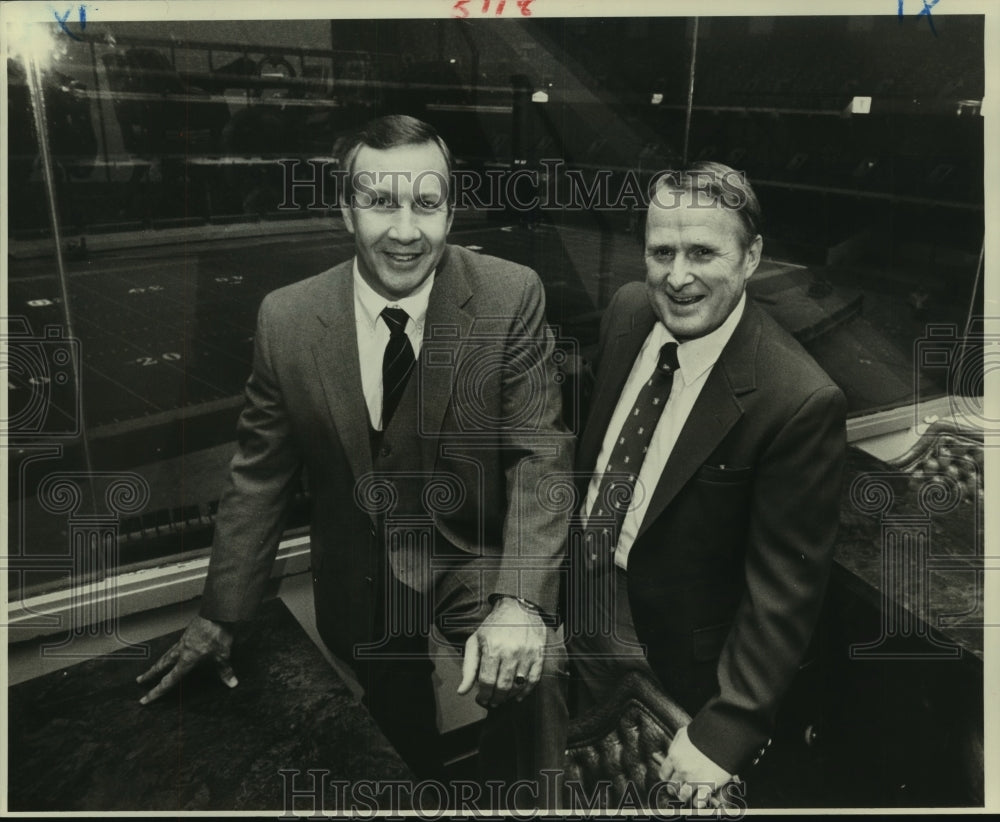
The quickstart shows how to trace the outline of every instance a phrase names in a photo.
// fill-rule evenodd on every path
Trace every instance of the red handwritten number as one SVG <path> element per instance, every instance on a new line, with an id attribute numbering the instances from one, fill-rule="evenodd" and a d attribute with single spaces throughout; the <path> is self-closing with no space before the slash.
<path id="1" fill-rule="evenodd" d="M 453 17 L 463 19 L 469 17 L 469 11 L 467 7 L 470 0 L 455 0 L 452 10 L 454 11 Z M 519 7 L 521 15 L 525 17 L 532 16 L 530 6 L 533 0 L 517 0 L 517 6 Z M 499 0 L 495 7 L 495 15 L 500 17 L 504 13 L 507 0 Z M 492 0 L 483 0 L 479 11 L 483 15 L 487 15 L 490 11 Z"/>

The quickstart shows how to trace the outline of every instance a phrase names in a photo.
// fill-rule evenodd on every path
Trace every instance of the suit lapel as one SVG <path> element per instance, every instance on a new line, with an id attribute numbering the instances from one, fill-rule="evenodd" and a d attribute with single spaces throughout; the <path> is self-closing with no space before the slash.
<path id="1" fill-rule="evenodd" d="M 655 317 L 645 298 L 642 304 L 633 311 L 627 323 L 622 326 L 609 343 L 609 350 L 604 353 L 599 368 L 603 375 L 597 385 L 591 411 L 578 450 L 577 466 L 583 482 L 589 482 L 589 476 L 593 471 L 608 426 L 635 360 L 655 321 Z"/>
<path id="2" fill-rule="evenodd" d="M 755 365 L 761 325 L 759 311 L 748 299 L 743 316 L 708 377 L 684 425 L 655 488 L 643 521 L 637 534 L 637 540 L 665 509 L 677 493 L 695 474 L 742 415 L 744 408 L 737 397 L 755 389 Z"/>
<path id="3" fill-rule="evenodd" d="M 355 317 L 352 272 L 352 262 L 348 261 L 324 273 L 320 281 L 320 293 L 316 308 L 321 331 L 312 348 L 314 358 L 328 408 L 355 480 L 373 471 L 372 457 L 369 446 L 368 415 L 362 387 Z"/>
<path id="4" fill-rule="evenodd" d="M 430 296 L 424 330 L 424 341 L 418 363 L 418 414 L 418 435 L 421 439 L 423 466 L 428 470 L 433 469 L 438 456 L 437 447 L 446 410 L 452 398 L 455 375 L 461 373 L 462 360 L 472 352 L 467 339 L 472 326 L 472 316 L 463 309 L 473 295 L 460 256 L 447 247 L 439 266 Z"/>

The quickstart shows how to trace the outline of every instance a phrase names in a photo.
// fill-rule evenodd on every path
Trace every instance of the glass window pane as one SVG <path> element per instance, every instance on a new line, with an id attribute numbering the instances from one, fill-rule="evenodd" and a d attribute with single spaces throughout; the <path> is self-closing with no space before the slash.
<path id="1" fill-rule="evenodd" d="M 935 17 L 939 38 L 889 17 L 656 18 L 482 20 L 93 21 L 38 25 L 39 39 L 50 46 L 38 76 L 51 163 L 48 177 L 35 124 L 29 61 L 21 54 L 8 60 L 9 178 L 9 333 L 30 364 L 10 369 L 12 542 L 43 555 L 66 551 L 67 514 L 39 493 L 51 473 L 98 472 L 79 509 L 101 514 L 115 476 L 135 483 L 145 503 L 119 506 L 118 560 L 123 568 L 207 550 L 251 361 L 256 312 L 264 294 L 350 258 L 354 244 L 339 218 L 335 155 L 345 136 L 374 115 L 410 113 L 432 123 L 449 143 L 464 181 L 450 241 L 534 267 L 546 286 L 549 320 L 587 356 L 593 353 L 602 311 L 619 285 L 644 278 L 642 198 L 653 173 L 693 160 L 716 159 L 748 174 L 764 208 L 764 258 L 748 293 L 799 339 L 846 392 L 854 417 L 955 391 L 956 374 L 934 357 L 920 359 L 921 346 L 956 343 L 983 306 L 976 279 L 983 239 L 983 17 Z M 65 583 L 74 569 L 40 565 L 10 578 L 25 592 Z M 292 526 L 306 523 L 304 495 L 290 518 Z M 59 220 L 57 259 L 47 181 Z M 74 393 L 73 362 L 80 366 L 81 392 Z"/>

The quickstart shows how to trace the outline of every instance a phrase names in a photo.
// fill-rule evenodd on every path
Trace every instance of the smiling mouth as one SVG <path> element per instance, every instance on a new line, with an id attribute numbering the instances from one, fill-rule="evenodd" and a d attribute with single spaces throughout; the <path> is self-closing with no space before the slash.
<path id="1" fill-rule="evenodd" d="M 423 255 L 420 253 L 395 253 L 386 251 L 384 253 L 391 261 L 402 264 L 409 264 Z"/>
<path id="2" fill-rule="evenodd" d="M 667 294 L 668 299 L 673 303 L 682 306 L 692 305 L 700 301 L 704 298 L 704 295 L 684 296 L 679 296 Z"/>

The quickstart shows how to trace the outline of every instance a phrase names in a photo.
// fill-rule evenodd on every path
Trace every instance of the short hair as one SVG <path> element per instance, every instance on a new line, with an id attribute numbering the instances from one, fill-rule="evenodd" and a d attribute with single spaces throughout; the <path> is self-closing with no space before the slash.
<path id="1" fill-rule="evenodd" d="M 432 125 L 408 115 L 394 114 L 374 119 L 368 122 L 357 131 L 346 141 L 340 164 L 344 174 L 344 201 L 350 203 L 353 193 L 354 161 L 363 146 L 378 150 L 385 150 L 402 146 L 434 143 L 443 154 L 446 166 L 446 185 L 450 180 L 453 161 L 451 150 Z"/>
<path id="2" fill-rule="evenodd" d="M 650 184 L 650 200 L 654 200 L 658 191 L 664 189 L 681 193 L 701 193 L 707 195 L 711 201 L 736 213 L 743 227 L 743 244 L 745 250 L 761 232 L 762 217 L 760 204 L 756 194 L 745 174 L 719 162 L 711 161 L 699 161 L 682 169 L 662 171 L 655 175 Z"/>

